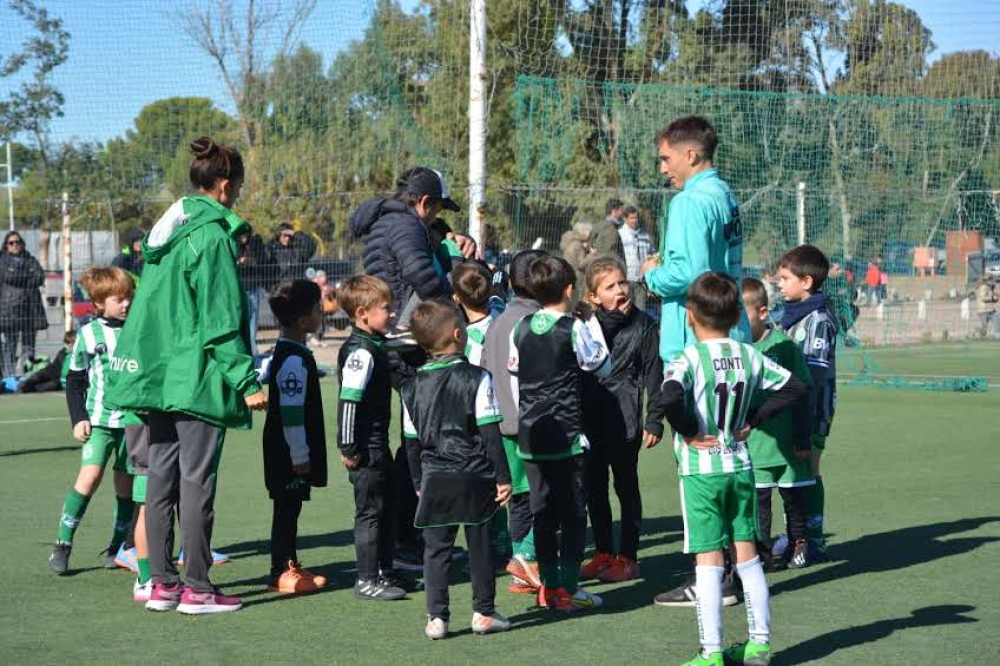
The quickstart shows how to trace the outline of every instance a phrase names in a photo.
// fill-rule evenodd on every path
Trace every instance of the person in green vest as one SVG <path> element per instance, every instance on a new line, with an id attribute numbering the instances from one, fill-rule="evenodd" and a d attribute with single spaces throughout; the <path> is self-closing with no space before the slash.
<path id="1" fill-rule="evenodd" d="M 111 366 L 108 401 L 118 408 L 141 414 L 151 429 L 146 514 L 153 588 L 146 606 L 149 610 L 202 614 L 240 610 L 241 599 L 224 594 L 209 581 L 211 535 L 214 518 L 215 481 L 224 437 L 228 428 L 251 428 L 251 410 L 267 409 L 267 397 L 260 386 L 249 350 L 249 317 L 246 299 L 238 278 L 236 234 L 245 233 L 250 226 L 231 210 L 240 193 L 244 178 L 243 159 L 235 149 L 203 136 L 189 144 L 194 157 L 189 174 L 197 194 L 179 199 L 162 215 L 143 242 L 143 277 Z M 185 556 L 185 580 L 182 586 L 172 556 L 174 511 L 178 508 Z"/>

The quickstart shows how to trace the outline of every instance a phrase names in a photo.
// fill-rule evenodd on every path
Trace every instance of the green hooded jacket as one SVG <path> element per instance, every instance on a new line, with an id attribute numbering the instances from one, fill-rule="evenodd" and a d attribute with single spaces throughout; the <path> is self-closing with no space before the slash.
<path id="1" fill-rule="evenodd" d="M 141 284 L 123 328 L 111 366 L 107 402 L 118 408 L 138 412 L 153 410 L 184 413 L 214 425 L 227 428 L 250 428 L 253 420 L 243 398 L 261 390 L 249 350 L 249 318 L 245 296 L 239 282 L 236 265 L 238 253 L 235 235 L 250 228 L 239 216 L 207 196 L 185 197 L 173 204 L 153 227 L 143 244 L 144 267 Z"/>

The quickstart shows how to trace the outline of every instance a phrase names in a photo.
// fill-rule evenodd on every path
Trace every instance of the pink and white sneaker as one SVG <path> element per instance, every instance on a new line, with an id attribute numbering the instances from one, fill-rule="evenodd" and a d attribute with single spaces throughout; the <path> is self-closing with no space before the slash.
<path id="1" fill-rule="evenodd" d="M 137 602 L 144 603 L 148 602 L 151 596 L 153 585 L 152 581 L 148 580 L 145 584 L 140 583 L 137 577 L 134 583 L 133 588 L 133 600 Z"/>
<path id="2" fill-rule="evenodd" d="M 242 608 L 242 600 L 235 596 L 224 595 L 218 587 L 213 587 L 211 591 L 205 592 L 198 592 L 189 588 L 185 588 L 176 609 L 180 614 L 208 614 L 237 611 Z"/>
<path id="3" fill-rule="evenodd" d="M 156 583 L 152 585 L 152 589 L 150 593 L 149 598 L 145 603 L 145 609 L 153 611 L 171 611 L 177 608 L 183 593 L 184 589 L 178 581 L 172 584 Z"/>

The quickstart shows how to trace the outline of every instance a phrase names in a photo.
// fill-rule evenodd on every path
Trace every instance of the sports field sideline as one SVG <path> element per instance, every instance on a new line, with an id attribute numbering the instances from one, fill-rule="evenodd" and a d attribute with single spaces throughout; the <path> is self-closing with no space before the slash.
<path id="1" fill-rule="evenodd" d="M 500 580 L 497 606 L 515 622 L 510 633 L 481 638 L 468 631 L 470 591 L 467 581 L 452 588 L 453 638 L 433 644 L 423 637 L 423 595 L 397 603 L 363 603 L 352 599 L 352 506 L 345 474 L 333 473 L 331 488 L 317 491 L 303 512 L 301 557 L 306 566 L 333 579 L 330 590 L 308 597 L 283 598 L 265 589 L 270 504 L 262 483 L 259 416 L 253 432 L 230 432 L 223 457 L 214 544 L 233 560 L 212 570 L 215 581 L 246 600 L 245 612 L 204 618 L 146 612 L 131 600 L 131 577 L 125 570 L 104 571 L 98 556 L 110 533 L 111 493 L 107 484 L 97 495 L 76 538 L 72 562 L 74 576 L 56 577 L 45 566 L 63 497 L 79 466 L 79 445 L 72 440 L 62 395 L 0 398 L 0 482 L 4 499 L 0 513 L 7 551 L 0 564 L 5 587 L 0 606 L 0 661 L 13 664 L 84 663 L 476 663 L 480 664 L 678 662 L 691 656 L 698 645 L 693 610 L 653 607 L 652 595 L 678 583 L 690 564 L 682 553 L 675 466 L 667 444 L 642 454 L 640 466 L 646 518 L 640 558 L 644 580 L 596 587 L 607 606 L 592 615 L 567 617 L 531 609 L 532 599 L 506 593 L 506 577 Z M 958 394 L 842 386 L 838 411 L 824 466 L 828 492 L 828 525 L 833 563 L 771 575 L 775 664 L 1000 664 L 1000 610 L 998 606 L 1000 539 L 1000 448 L 1000 402 L 996 393 Z M 970 346 L 980 368 L 997 383 L 999 354 Z M 726 609 L 726 641 L 742 639 L 744 608 Z M 328 405 L 335 393 L 332 381 L 323 383 Z"/>

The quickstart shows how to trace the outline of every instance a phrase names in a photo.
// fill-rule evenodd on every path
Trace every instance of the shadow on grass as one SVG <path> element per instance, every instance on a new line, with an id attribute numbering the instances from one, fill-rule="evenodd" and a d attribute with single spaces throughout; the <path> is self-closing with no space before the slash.
<path id="1" fill-rule="evenodd" d="M 897 631 L 943 625 L 979 622 L 974 618 L 967 617 L 963 614 L 973 611 L 976 607 L 965 605 L 940 605 L 921 608 L 912 611 L 911 616 L 877 621 L 869 624 L 839 629 L 807 640 L 775 653 L 770 664 L 776 666 L 798 664 L 810 661 L 820 661 L 843 649 L 863 645 L 886 638 Z"/>
<path id="2" fill-rule="evenodd" d="M 302 552 L 321 547 L 342 547 L 354 544 L 353 530 L 342 530 L 336 532 L 298 536 L 296 543 L 298 551 Z M 239 542 L 219 547 L 220 551 L 226 553 L 232 560 L 261 555 L 266 555 L 270 553 L 270 539 L 260 539 L 259 540 Z"/>
<path id="3" fill-rule="evenodd" d="M 50 447 L 30 449 L 20 449 L 9 451 L 0 452 L 0 457 L 7 457 L 46 453 L 73 451 L 79 451 L 82 445 L 69 445 L 65 446 Z"/>
<path id="4" fill-rule="evenodd" d="M 985 525 L 1000 521 L 999 516 L 964 519 L 905 528 L 876 534 L 867 535 L 831 548 L 831 554 L 837 561 L 830 565 L 809 569 L 796 577 L 775 582 L 771 586 L 772 595 L 788 592 L 856 575 L 903 569 L 928 562 L 972 551 L 983 545 L 1000 541 L 1000 537 L 971 537 L 942 539 L 950 535 L 977 529 Z"/>

